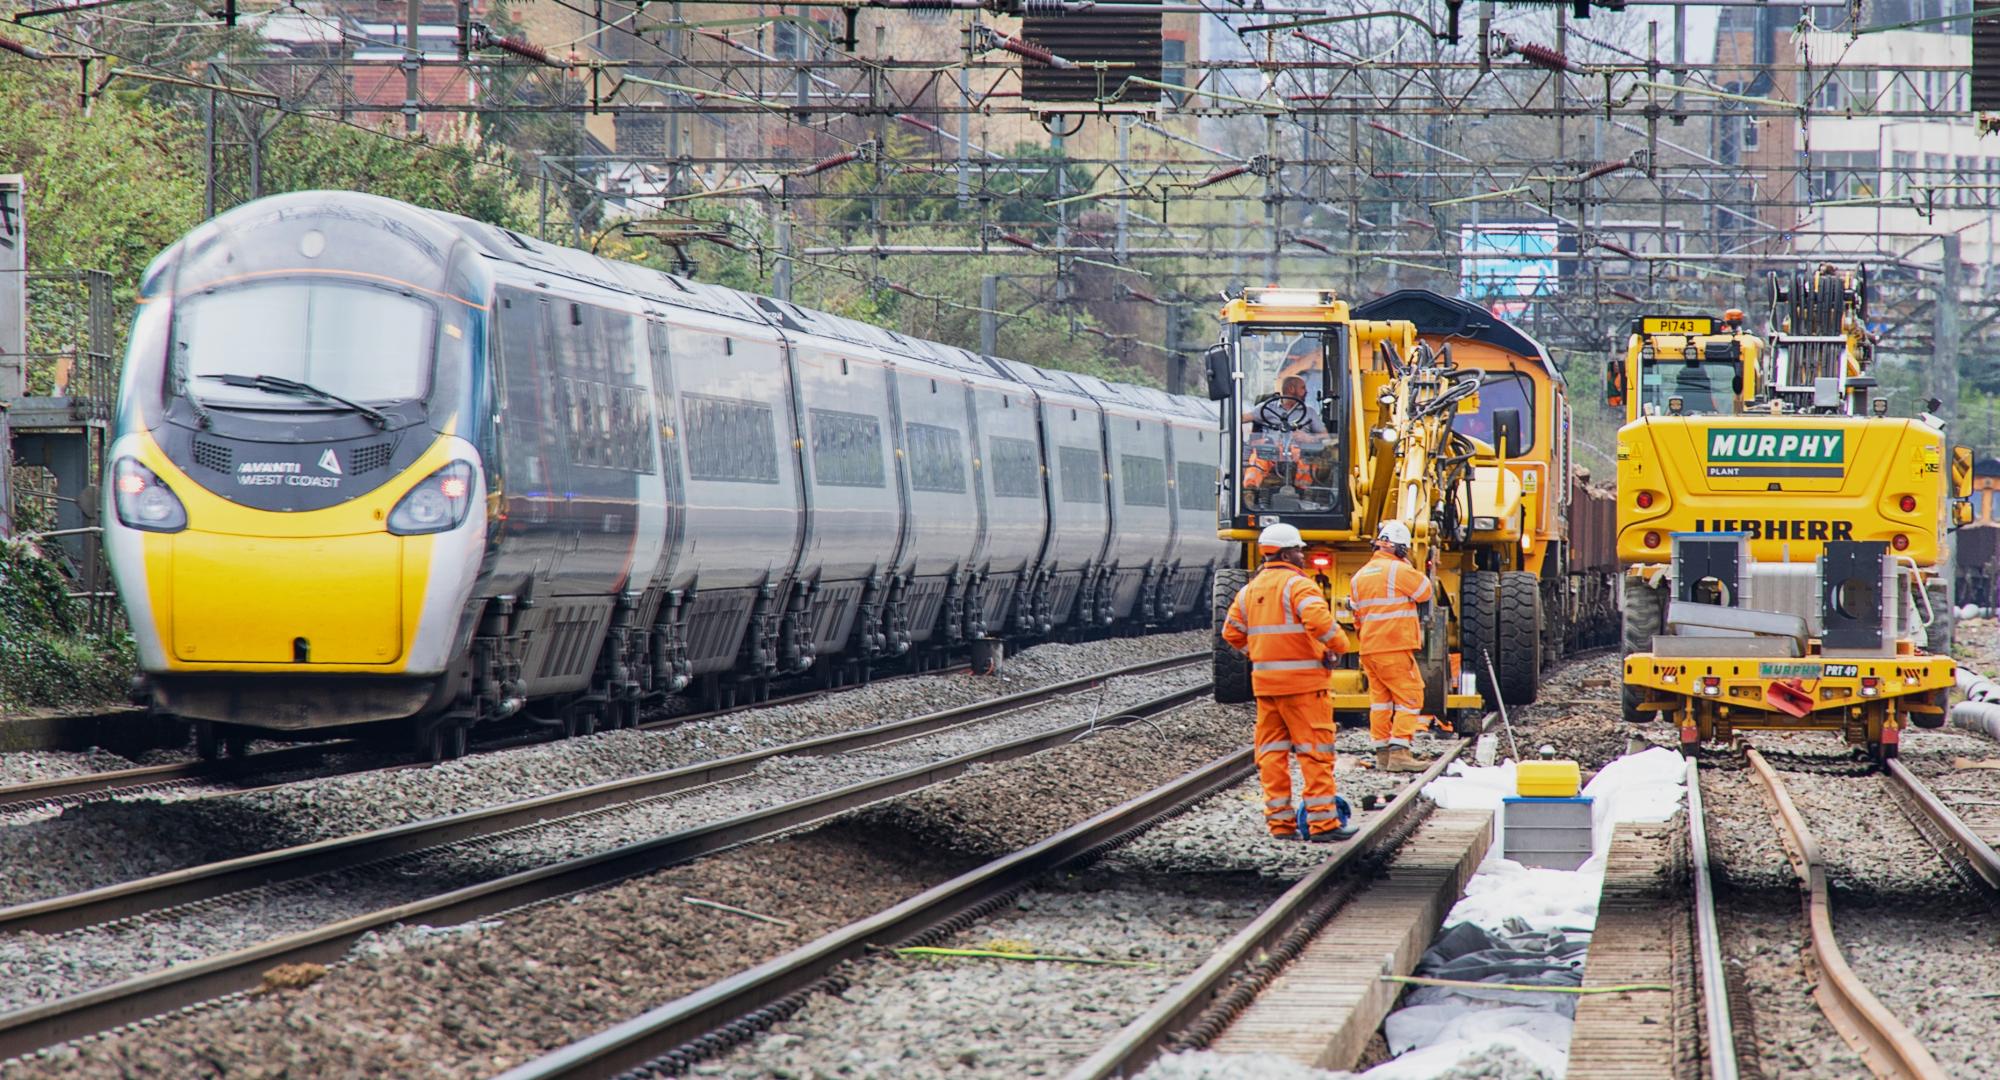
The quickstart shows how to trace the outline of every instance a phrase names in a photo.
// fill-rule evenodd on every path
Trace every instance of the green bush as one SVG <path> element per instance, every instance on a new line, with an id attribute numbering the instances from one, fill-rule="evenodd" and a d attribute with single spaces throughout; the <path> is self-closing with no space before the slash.
<path id="1" fill-rule="evenodd" d="M 91 632 L 84 608 L 68 595 L 72 586 L 53 563 L 28 542 L 0 540 L 0 708 L 13 709 L 99 704 L 121 700 L 135 663 L 130 637 L 121 629 L 102 634 Z"/>

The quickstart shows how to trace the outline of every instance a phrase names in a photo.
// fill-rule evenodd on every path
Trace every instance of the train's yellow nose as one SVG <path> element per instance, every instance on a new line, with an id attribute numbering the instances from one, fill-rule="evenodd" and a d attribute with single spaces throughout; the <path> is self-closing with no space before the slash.
<path id="1" fill-rule="evenodd" d="M 351 664 L 392 664 L 403 656 L 403 539 L 385 534 L 330 537 L 264 538 L 189 531 L 172 536 L 172 653 L 178 660 L 195 663 Z"/>

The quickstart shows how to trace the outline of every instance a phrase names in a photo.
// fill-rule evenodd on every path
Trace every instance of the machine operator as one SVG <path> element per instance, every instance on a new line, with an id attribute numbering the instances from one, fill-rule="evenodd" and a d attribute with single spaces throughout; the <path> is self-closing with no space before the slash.
<path id="1" fill-rule="evenodd" d="M 1221 634 L 1231 647 L 1248 653 L 1257 705 L 1254 746 L 1269 831 L 1280 840 L 1300 839 L 1300 814 L 1293 809 L 1290 755 L 1296 754 L 1304 782 L 1304 839 L 1312 843 L 1349 839 L 1356 830 L 1341 820 L 1334 773 L 1335 731 L 1332 717 L 1329 674 L 1337 656 L 1349 651 L 1349 644 L 1319 586 L 1305 574 L 1305 541 L 1295 526 L 1280 523 L 1265 527 L 1257 540 L 1264 559 L 1259 571 L 1232 602 Z"/>
<path id="2" fill-rule="evenodd" d="M 1434 592 L 1427 573 L 1408 562 L 1412 536 L 1406 523 L 1394 519 L 1382 522 L 1374 545 L 1375 554 L 1351 579 L 1350 598 L 1360 642 L 1361 665 L 1370 691 L 1370 727 L 1378 768 L 1388 772 L 1423 772 L 1432 762 L 1414 755 L 1411 741 L 1423 721 L 1422 705 L 1424 685 L 1414 654 L 1421 644 L 1421 623 L 1417 605 L 1432 601 Z"/>

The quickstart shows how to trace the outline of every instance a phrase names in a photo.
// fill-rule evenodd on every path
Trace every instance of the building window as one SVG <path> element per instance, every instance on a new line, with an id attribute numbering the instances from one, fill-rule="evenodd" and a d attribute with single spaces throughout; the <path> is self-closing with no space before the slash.
<path id="1" fill-rule="evenodd" d="M 1816 201 L 1869 198 L 1879 193 L 1879 159 L 1874 151 L 1819 151 L 1808 154 L 1808 166 L 1811 174 L 1812 198 Z"/>
<path id="2" fill-rule="evenodd" d="M 1185 40 L 1166 38 L 1162 40 L 1162 63 L 1160 82 L 1176 86 L 1185 86 L 1187 45 Z M 1165 90 L 1164 95 L 1176 108 L 1182 104 L 1187 95 Z"/>

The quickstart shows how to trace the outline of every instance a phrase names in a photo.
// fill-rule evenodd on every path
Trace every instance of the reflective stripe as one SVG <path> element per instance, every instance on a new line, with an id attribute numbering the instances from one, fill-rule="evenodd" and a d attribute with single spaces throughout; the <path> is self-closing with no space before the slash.
<path id="1" fill-rule="evenodd" d="M 1307 634 L 1308 630 L 1303 626 L 1295 624 L 1287 624 L 1285 625 L 1272 625 L 1252 627 L 1245 631 L 1247 635 Z"/>
<path id="2" fill-rule="evenodd" d="M 1410 598 L 1415 601 L 1420 602 L 1426 601 L 1431 598 L 1432 590 L 1428 578 L 1420 576 L 1417 588 L 1412 591 Z"/>
<path id="3" fill-rule="evenodd" d="M 1319 811 L 1309 812 L 1306 816 L 1308 822 L 1313 822 L 1329 820 L 1339 820 L 1339 814 L 1337 810 Z"/>
<path id="4" fill-rule="evenodd" d="M 1397 571 L 1400 564 L 1399 561 L 1390 561 L 1385 564 L 1388 588 L 1391 593 L 1395 592 L 1397 585 Z"/>
<path id="5" fill-rule="evenodd" d="M 1277 798 L 1267 799 L 1265 805 L 1269 809 L 1273 809 L 1285 807 L 1290 805 L 1290 800 L 1286 797 L 1279 797 Z"/>
<path id="6" fill-rule="evenodd" d="M 1270 743 L 1258 744 L 1253 751 L 1258 756 L 1266 753 L 1291 751 L 1293 744 L 1289 741 L 1279 741 Z"/>
<path id="7" fill-rule="evenodd" d="M 1360 622 L 1370 622 L 1399 619 L 1417 620 L 1418 616 L 1414 609 L 1394 612 L 1379 612 L 1366 615 L 1361 617 Z"/>
<path id="8" fill-rule="evenodd" d="M 1334 642 L 1341 632 L 1337 626 L 1330 629 L 1327 633 L 1317 636 L 1317 640 L 1325 644 L 1330 644 Z"/>
<path id="9" fill-rule="evenodd" d="M 1329 806 L 1334 804 L 1335 796 L 1311 797 L 1302 800 L 1302 804 L 1307 807 L 1322 806 Z"/>
<path id="10" fill-rule="evenodd" d="M 1304 670 L 1322 667 L 1319 660 L 1283 660 L 1281 661 L 1269 661 L 1253 662 L 1252 667 L 1253 671 L 1291 670 Z"/>
<path id="11" fill-rule="evenodd" d="M 1245 623 L 1231 615 L 1226 621 L 1226 625 L 1241 630 L 1248 632 L 1253 632 Z"/>
<path id="12" fill-rule="evenodd" d="M 1370 708 L 1371 711 L 1388 711 L 1393 710 L 1394 706 L 1393 702 L 1380 702 L 1376 703 L 1371 703 Z"/>
<path id="13" fill-rule="evenodd" d="M 1331 743 L 1305 745 L 1300 747 L 1301 751 L 1333 754 L 1336 750 L 1335 744 Z"/>
<path id="14" fill-rule="evenodd" d="M 1295 624 L 1299 621 L 1294 612 L 1292 597 L 1293 590 L 1302 578 L 1298 576 L 1293 576 L 1287 580 L 1281 594 L 1281 605 L 1286 624 Z"/>
<path id="15" fill-rule="evenodd" d="M 1384 596 L 1386 597 L 1371 598 L 1351 601 L 1351 606 L 1356 609 L 1361 609 L 1370 607 L 1409 602 L 1408 598 L 1399 596 Z"/>

